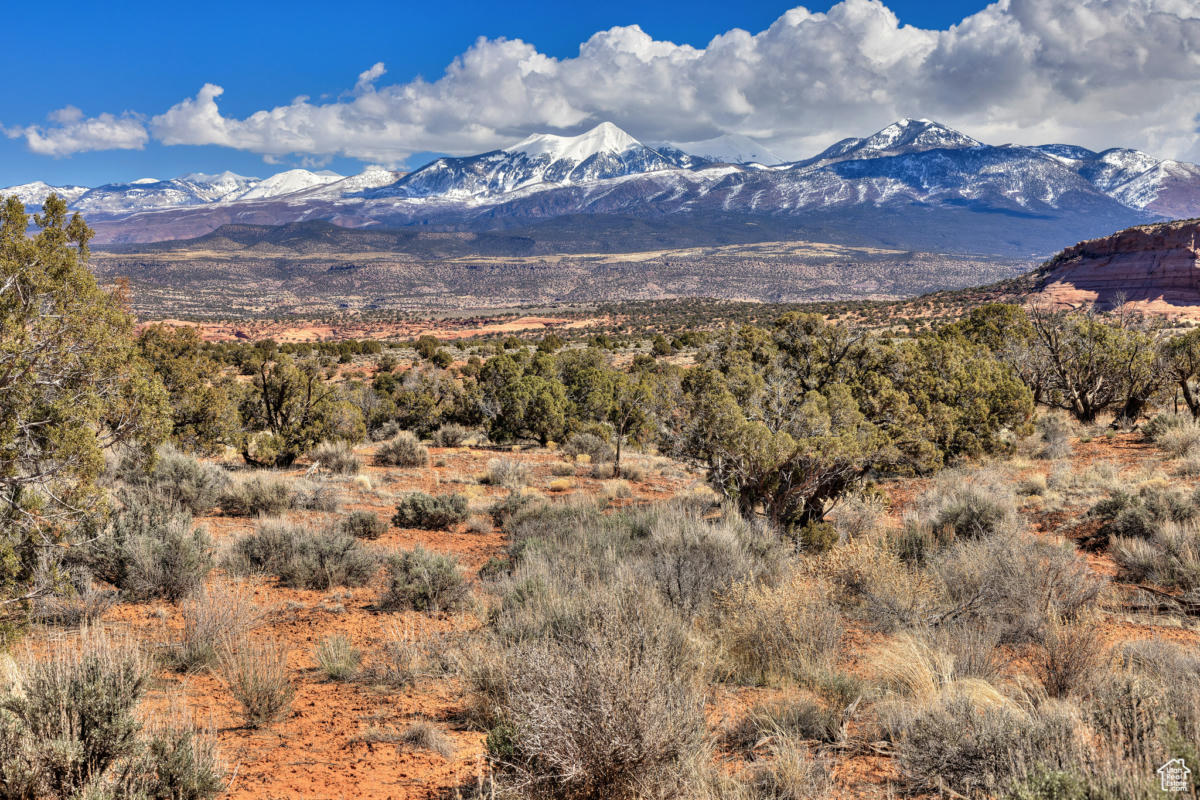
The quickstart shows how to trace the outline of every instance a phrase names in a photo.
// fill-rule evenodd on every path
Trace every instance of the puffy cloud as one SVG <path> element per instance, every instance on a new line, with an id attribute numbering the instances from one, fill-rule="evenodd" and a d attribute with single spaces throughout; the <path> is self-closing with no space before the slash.
<path id="1" fill-rule="evenodd" d="M 48 118 L 53 125 L 4 128 L 4 132 L 10 138 L 24 138 L 30 150 L 38 154 L 59 157 L 85 151 L 120 149 L 143 149 L 150 138 L 144 124 L 139 116 L 128 113 L 118 116 L 108 113 L 102 113 L 92 118 L 85 118 L 81 110 L 71 105 L 49 113 Z"/>
<path id="2" fill-rule="evenodd" d="M 420 151 L 471 153 L 505 145 L 534 131 L 572 133 L 609 119 L 643 140 L 695 141 L 726 132 L 755 136 L 773 149 L 795 157 L 809 155 L 839 138 L 869 133 L 900 117 L 932 117 L 986 141 L 1035 143 L 1063 141 L 1095 147 L 1136 146 L 1161 155 L 1200 159 L 1200 4 L 1186 0 L 1000 0 L 944 31 L 906 27 L 880 0 L 844 0 L 822 14 L 795 7 L 758 34 L 734 28 L 700 48 L 655 40 L 635 25 L 594 33 L 572 58 L 553 59 L 522 40 L 482 38 L 450 64 L 438 80 L 381 85 L 385 65 L 378 63 L 361 73 L 351 91 L 332 102 L 316 102 L 306 97 L 238 119 L 222 115 L 217 101 L 224 89 L 211 83 L 150 121 L 151 132 L 165 144 L 220 144 L 277 158 L 292 154 L 341 155 L 393 165 Z M 93 121 L 66 120 L 43 136 L 55 135 Z"/>

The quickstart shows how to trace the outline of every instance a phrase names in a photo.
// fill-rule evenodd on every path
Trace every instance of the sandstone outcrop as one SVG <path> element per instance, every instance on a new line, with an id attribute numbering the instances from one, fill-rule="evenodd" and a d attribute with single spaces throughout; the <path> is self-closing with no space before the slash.
<path id="1" fill-rule="evenodd" d="M 1045 303 L 1064 308 L 1093 304 L 1109 309 L 1123 300 L 1150 312 L 1176 317 L 1200 319 L 1200 218 L 1129 228 L 1109 236 L 1080 243 L 1063 251 L 1040 270 L 1033 302 Z"/>

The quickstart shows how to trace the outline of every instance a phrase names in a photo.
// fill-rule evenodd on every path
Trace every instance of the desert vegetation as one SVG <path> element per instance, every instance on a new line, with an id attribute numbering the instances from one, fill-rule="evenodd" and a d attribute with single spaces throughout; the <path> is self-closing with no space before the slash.
<path id="1" fill-rule="evenodd" d="M 50 200 L 32 235 L 18 204 L 6 203 L 0 241 L 1 291 L 0 478 L 5 666 L 0 679 L 0 794 L 19 798 L 329 796 L 736 799 L 919 796 L 1039 800 L 1153 797 L 1160 764 L 1179 757 L 1199 776 L 1200 406 L 1200 364 L 1193 335 L 1130 313 L 1057 312 L 990 303 L 914 329 L 849 324 L 813 310 L 788 310 L 689 333 L 617 326 L 605 333 L 447 341 L 206 344 L 192 329 L 150 325 L 137 333 L 118 296 L 97 286 L 84 267 L 88 229 Z M 36 378 L 43 351 L 53 351 L 51 381 Z"/>

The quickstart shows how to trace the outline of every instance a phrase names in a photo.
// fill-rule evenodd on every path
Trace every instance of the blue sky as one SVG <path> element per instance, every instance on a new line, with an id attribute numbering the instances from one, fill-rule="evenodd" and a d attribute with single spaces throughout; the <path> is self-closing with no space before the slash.
<path id="1" fill-rule="evenodd" d="M 785 16 L 794 5 L 779 2 L 597 3 L 506 2 L 393 3 L 346 0 L 337 3 L 159 2 L 23 4 L 7 9 L 0 59 L 8 76 L 0 92 L 0 186 L 35 180 L 83 184 L 226 169 L 259 176 L 302 164 L 353 173 L 369 162 L 411 167 L 432 152 L 477 152 L 538 129 L 570 133 L 610 117 L 641 138 L 701 138 L 726 132 L 756 136 L 776 149 L 808 152 L 847 133 L 868 134 L 897 116 L 934 116 L 974 134 L 1027 139 L 1059 134 L 1096 147 L 1105 135 L 1143 140 L 1111 142 L 1191 153 L 1195 145 L 1195 97 L 1200 68 L 1193 17 L 1180 18 L 1180 0 L 1153 0 L 1186 35 L 1165 38 L 1133 0 L 1011 0 L 1013 11 L 970 0 L 847 0 L 832 9 L 829 0 L 804 4 L 814 15 Z M 1125 37 L 1120 52 L 1150 44 L 1171 57 L 1170 64 L 1130 67 L 1085 57 L 1086 37 L 1054 30 L 1056 15 L 1069 8 Z M 1093 101 L 1090 86 L 1141 105 L 1119 120 L 1098 119 L 1094 131 L 1067 119 Z M 1169 119 L 1146 119 L 1156 91 L 1180 100 L 1186 106 Z M 774 26 L 783 32 L 747 41 L 728 34 L 735 28 L 757 34 Z M 1016 38 L 1034 43 L 1017 58 L 1003 48 Z M 691 46 L 706 55 L 702 60 L 657 42 Z M 589 75 L 614 76 L 611 87 L 596 89 Z M 467 62 L 458 75 L 439 81 L 460 56 Z M 580 44 L 594 38 L 591 55 L 584 59 Z M 246 122 L 257 111 L 278 121 Z M 1081 41 L 1079 58 L 1072 61 L 1071 38 Z M 1067 47 L 1051 65 L 1042 54 Z M 504 45 L 501 39 L 526 42 L 525 50 Z M 639 25 L 645 40 L 623 28 Z M 533 77 L 517 75 L 534 62 Z M 359 76 L 379 62 L 378 74 Z M 722 49 L 708 46 L 721 35 Z M 646 83 L 664 75 L 661 87 Z"/>

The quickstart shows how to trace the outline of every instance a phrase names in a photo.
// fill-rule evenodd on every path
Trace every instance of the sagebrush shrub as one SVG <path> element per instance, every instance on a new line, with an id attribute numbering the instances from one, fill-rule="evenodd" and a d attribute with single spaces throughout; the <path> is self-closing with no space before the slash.
<path id="1" fill-rule="evenodd" d="M 1004 642 L 1040 641 L 1051 621 L 1058 618 L 1073 621 L 1096 604 L 1106 583 L 1104 578 L 1092 570 L 1070 542 L 1023 534 L 1011 536 L 959 542 L 946 550 L 932 568 L 942 583 L 944 614 L 949 613 L 959 620 L 995 625 Z"/>
<path id="2" fill-rule="evenodd" d="M 923 517 L 936 532 L 948 532 L 959 538 L 980 538 L 1013 531 L 1016 526 L 1017 516 L 1015 496 L 1011 485 L 1002 478 L 986 471 L 968 472 L 951 471 L 940 476 L 935 487 L 918 500 Z"/>
<path id="3" fill-rule="evenodd" d="M 177 798 L 184 800 L 209 800 L 224 790 L 224 772 L 211 737 L 199 735 L 191 726 L 150 717 L 144 726 L 138 708 L 151 673 L 150 664 L 132 643 L 114 642 L 97 630 L 85 630 L 79 639 L 54 643 L 45 657 L 25 659 L 10 671 L 11 687 L 0 698 L 0 795 L 15 800 L 98 797 Z"/>
<path id="4" fill-rule="evenodd" d="M 11 775 L 30 788 L 28 796 L 75 797 L 98 787 L 108 772 L 137 753 L 139 724 L 134 713 L 150 678 L 150 665 L 133 644 L 114 643 L 101 634 L 88 631 L 81 642 L 57 645 L 45 660 L 30 659 L 21 669 L 20 691 L 6 694 L 0 703 L 5 713 L 0 716 L 0 760 L 12 793 Z"/>
<path id="5" fill-rule="evenodd" d="M 456 561 L 452 557 L 419 547 L 398 553 L 385 561 L 385 584 L 378 601 L 379 607 L 385 610 L 450 611 L 464 606 L 469 596 L 469 590 L 463 574 Z"/>
<path id="6" fill-rule="evenodd" d="M 339 440 L 331 442 L 327 441 L 321 443 L 309 453 L 310 460 L 320 468 L 329 472 L 340 475 L 354 475 L 362 470 L 362 461 L 354 452 L 353 448 L 346 442 Z"/>
<path id="7" fill-rule="evenodd" d="M 1070 443 L 1071 427 L 1065 414 L 1055 413 L 1045 415 L 1039 419 L 1037 425 L 1042 443 L 1042 447 L 1038 454 L 1039 458 L 1055 460 L 1069 457 L 1073 451 Z"/>
<path id="8" fill-rule="evenodd" d="M 387 524 L 372 512 L 359 510 L 351 512 L 341 523 L 341 531 L 357 538 L 371 540 L 377 539 L 387 531 Z"/>
<path id="9" fill-rule="evenodd" d="M 118 588 L 126 598 L 136 601 L 163 599 L 174 602 L 190 592 L 204 580 L 212 565 L 212 543 L 203 528 L 193 526 L 191 515 L 164 498 L 140 493 L 128 493 L 123 496 L 124 507 L 105 523 L 80 551 L 79 557 L 96 576 Z"/>
<path id="10" fill-rule="evenodd" d="M 693 656 L 685 632 L 661 612 L 652 596 L 602 600 L 589 625 L 572 636 L 518 644 L 495 667 L 499 672 L 491 702 L 498 702 L 501 724 L 488 735 L 487 746 L 500 761 L 502 782 L 538 787 L 544 798 L 611 798 L 617 800 L 662 796 L 689 796 L 687 780 L 707 753 L 703 695 L 693 678 Z"/>
<path id="11" fill-rule="evenodd" d="M 570 435 L 562 445 L 560 449 L 564 454 L 576 457 L 580 455 L 586 455 L 592 463 L 611 462 L 615 457 L 615 451 L 612 445 L 596 434 L 583 432 Z"/>
<path id="12" fill-rule="evenodd" d="M 204 462 L 167 446 L 160 449 L 150 474 L 144 478 L 144 482 L 152 491 L 172 500 L 196 515 L 204 515 L 210 513 L 216 505 L 221 492 L 230 482 L 229 472 L 217 465 Z"/>
<path id="13" fill-rule="evenodd" d="M 503 487 L 512 490 L 520 489 L 528 484 L 531 472 L 529 466 L 523 462 L 513 459 L 490 459 L 487 466 L 486 483 L 490 485 Z"/>
<path id="14" fill-rule="evenodd" d="M 441 447 L 452 448 L 461 446 L 472 434 L 471 429 L 461 425 L 453 423 L 449 423 L 441 426 L 433 435 L 432 440 L 435 446 Z"/>
<path id="15" fill-rule="evenodd" d="M 378 449 L 375 456 L 377 463 L 387 466 L 412 467 L 422 467 L 427 465 L 429 461 L 428 450 L 411 431 L 401 431 L 391 439 L 383 443 Z"/>
<path id="16" fill-rule="evenodd" d="M 340 508 L 341 498 L 340 492 L 336 487 L 325 484 L 306 481 L 296 481 L 292 486 L 292 493 L 291 504 L 293 508 L 314 511 L 335 512 Z"/>
<path id="17" fill-rule="evenodd" d="M 283 585 L 295 588 L 323 590 L 336 586 L 362 586 L 371 578 L 377 567 L 377 558 L 352 536 L 336 530 L 313 530 L 304 526 L 279 520 L 263 520 L 257 527 L 256 531 L 235 541 L 226 560 L 227 568 L 234 574 L 266 573 L 275 575 Z"/>
<path id="18" fill-rule="evenodd" d="M 466 519 L 468 514 L 468 502 L 466 497 L 458 493 L 434 496 L 421 492 L 413 492 L 406 495 L 400 500 L 392 520 L 393 525 L 403 528 L 417 528 L 427 530 L 444 530 Z"/>
<path id="19" fill-rule="evenodd" d="M 287 480 L 280 476 L 268 474 L 255 474 L 245 478 L 235 479 L 223 489 L 218 499 L 218 504 L 224 513 L 231 516 L 266 516 L 277 515 L 292 508 L 294 504 L 294 496 Z"/>

